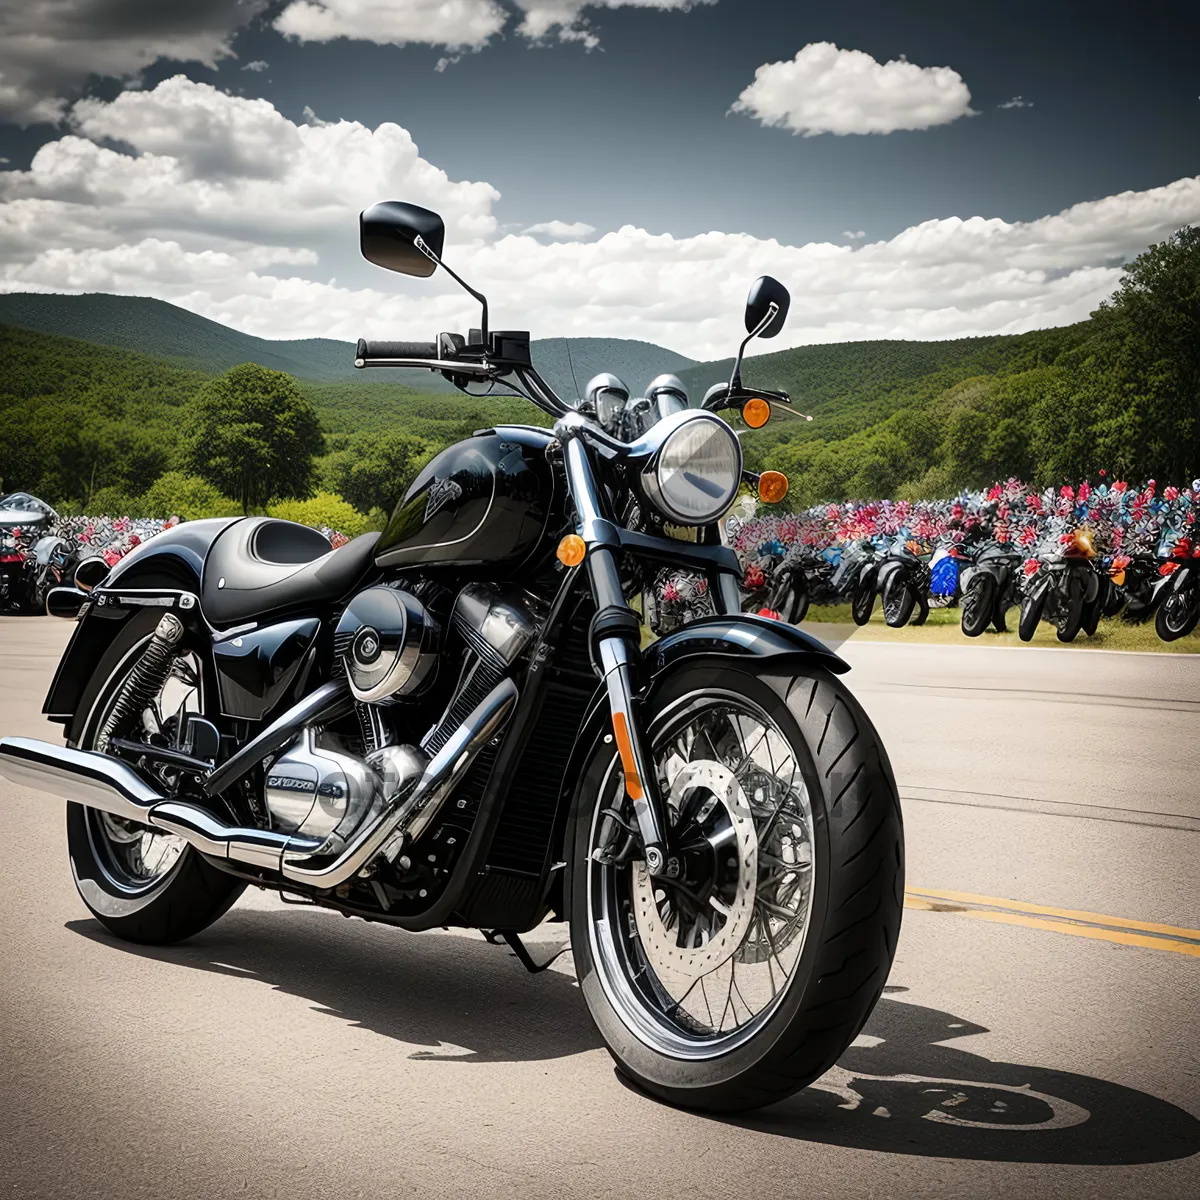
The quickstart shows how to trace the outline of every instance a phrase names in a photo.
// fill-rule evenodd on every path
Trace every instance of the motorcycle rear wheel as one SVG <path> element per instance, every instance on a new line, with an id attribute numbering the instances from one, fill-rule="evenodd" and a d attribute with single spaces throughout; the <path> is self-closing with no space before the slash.
<path id="1" fill-rule="evenodd" d="M 114 935 L 130 942 L 159 945 L 172 944 L 198 933 L 223 915 L 241 894 L 246 884 L 210 866 L 191 846 L 170 835 L 108 815 L 74 802 L 67 802 L 67 841 L 72 871 L 80 897 L 92 916 Z M 69 731 L 69 743 L 90 750 L 123 682 L 128 678 L 152 634 L 162 612 L 149 609 L 132 618 L 117 635 L 86 688 Z M 171 678 L 154 703 L 160 711 L 165 690 L 178 681 Z"/>
<path id="2" fill-rule="evenodd" d="M 570 914 L 571 939 L 581 992 L 620 1072 L 643 1089 L 676 1105 L 711 1111 L 741 1111 L 772 1103 L 802 1089 L 829 1069 L 861 1030 L 881 993 L 896 947 L 903 904 L 903 837 L 899 803 L 889 762 L 873 725 L 837 676 L 807 665 L 795 674 L 771 675 L 768 666 L 715 659 L 687 663 L 660 685 L 642 709 L 650 714 L 652 755 L 683 851 L 693 830 L 713 873 L 730 872 L 718 904 L 690 903 L 701 895 L 689 874 L 682 890 L 647 879 L 639 856 L 613 854 L 631 820 L 615 746 L 604 734 L 594 744 L 575 795 Z M 696 779 L 713 785 L 688 791 Z"/>

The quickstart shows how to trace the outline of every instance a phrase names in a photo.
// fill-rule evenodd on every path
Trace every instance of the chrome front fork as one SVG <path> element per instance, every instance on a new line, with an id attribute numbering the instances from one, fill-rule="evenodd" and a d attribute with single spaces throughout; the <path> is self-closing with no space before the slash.
<path id="1" fill-rule="evenodd" d="M 615 632 L 605 635 L 603 628 L 594 645 L 608 696 L 614 737 L 621 760 L 626 792 L 631 801 L 649 872 L 657 876 L 669 870 L 665 815 L 657 790 L 657 779 L 643 743 L 636 717 L 632 673 L 638 638 L 636 622 L 629 622 L 618 632 L 621 621 L 610 622 Z M 588 449 L 578 435 L 572 437 L 569 421 L 560 422 L 568 487 L 578 516 L 577 531 L 587 546 L 586 565 L 599 620 L 606 614 L 630 613 L 621 588 L 617 548 L 611 544 L 610 526 L 601 509 Z"/>

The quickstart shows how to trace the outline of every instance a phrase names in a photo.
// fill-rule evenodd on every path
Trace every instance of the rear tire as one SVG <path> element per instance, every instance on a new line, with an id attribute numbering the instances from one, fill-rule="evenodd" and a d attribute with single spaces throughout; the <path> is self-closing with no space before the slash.
<path id="1" fill-rule="evenodd" d="M 773 1103 L 799 1091 L 828 1070 L 860 1032 L 880 996 L 892 964 L 902 917 L 904 874 L 902 818 L 892 769 L 874 726 L 839 678 L 808 664 L 785 676 L 769 676 L 770 663 L 738 664 L 719 658 L 685 663 L 658 685 L 642 709 L 652 716 L 650 741 L 663 735 L 682 708 L 724 698 L 759 710 L 788 745 L 811 807 L 811 863 L 807 922 L 787 981 L 739 1042 L 735 1031 L 727 1048 L 703 1039 L 720 1035 L 726 1013 L 714 1019 L 717 1035 L 693 1021 L 663 1021 L 675 1042 L 659 1040 L 654 1023 L 641 1026 L 628 1001 L 636 986 L 656 995 L 663 987 L 652 966 L 621 974 L 607 946 L 623 938 L 623 922 L 604 919 L 596 881 L 636 870 L 635 864 L 604 865 L 592 859 L 594 832 L 614 781 L 621 792 L 615 748 L 600 735 L 593 747 L 576 791 L 569 920 L 577 974 L 587 1006 L 620 1072 L 643 1089 L 673 1104 L 710 1111 L 741 1111 Z M 734 958 L 739 958 L 752 943 L 744 939 Z M 669 1054 L 662 1045 L 682 1047 Z"/>
<path id="2" fill-rule="evenodd" d="M 171 867 L 160 876 L 141 879 L 128 867 L 127 854 L 112 834 L 133 837 L 141 827 L 126 822 L 116 827 L 96 811 L 70 801 L 67 805 L 67 839 L 72 871 L 81 899 L 96 920 L 117 937 L 130 942 L 158 945 L 172 944 L 198 933 L 226 913 L 244 889 L 245 883 L 210 866 L 190 845 L 184 845 Z M 69 731 L 68 742 L 83 749 L 92 748 L 100 726 L 116 692 L 138 660 L 162 613 L 151 609 L 131 618 L 116 636 L 86 688 Z"/>

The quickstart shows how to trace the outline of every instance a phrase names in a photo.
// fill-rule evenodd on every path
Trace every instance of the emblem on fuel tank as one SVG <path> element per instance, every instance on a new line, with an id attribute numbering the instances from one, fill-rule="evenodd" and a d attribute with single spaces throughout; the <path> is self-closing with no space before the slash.
<path id="1" fill-rule="evenodd" d="M 462 495 L 462 487 L 451 479 L 435 478 L 428 491 L 425 515 L 425 520 L 428 520 L 452 500 L 457 499 Z"/>

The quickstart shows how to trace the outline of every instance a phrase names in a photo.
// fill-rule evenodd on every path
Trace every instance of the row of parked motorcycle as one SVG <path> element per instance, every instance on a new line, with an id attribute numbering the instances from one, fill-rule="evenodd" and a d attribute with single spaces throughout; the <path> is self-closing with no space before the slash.
<path id="1" fill-rule="evenodd" d="M 40 614 L 46 612 L 46 599 L 51 588 L 83 582 L 90 586 L 99 581 L 120 558 L 149 537 L 179 519 L 163 520 L 121 518 L 61 517 L 51 505 L 26 492 L 14 492 L 0 497 L 0 614 Z"/>
<path id="2" fill-rule="evenodd" d="M 726 524 L 728 537 L 744 563 L 746 607 L 798 623 L 812 604 L 850 604 L 853 621 L 865 626 L 879 603 L 888 626 L 923 625 L 934 607 L 958 606 L 963 634 L 976 638 L 989 628 L 1007 632 L 1010 611 L 1018 610 L 1018 636 L 1029 642 L 1042 621 L 1051 624 L 1061 642 L 1096 633 L 1101 618 L 1120 616 L 1131 622 L 1153 621 L 1159 638 L 1170 642 L 1193 633 L 1200 619 L 1200 531 L 1196 526 L 1200 479 L 1187 488 L 1158 489 L 1154 480 L 1135 490 L 1121 480 L 1037 492 L 1013 479 L 982 492 L 964 493 L 952 501 L 896 502 L 823 506 L 784 516 L 735 513 Z"/>

